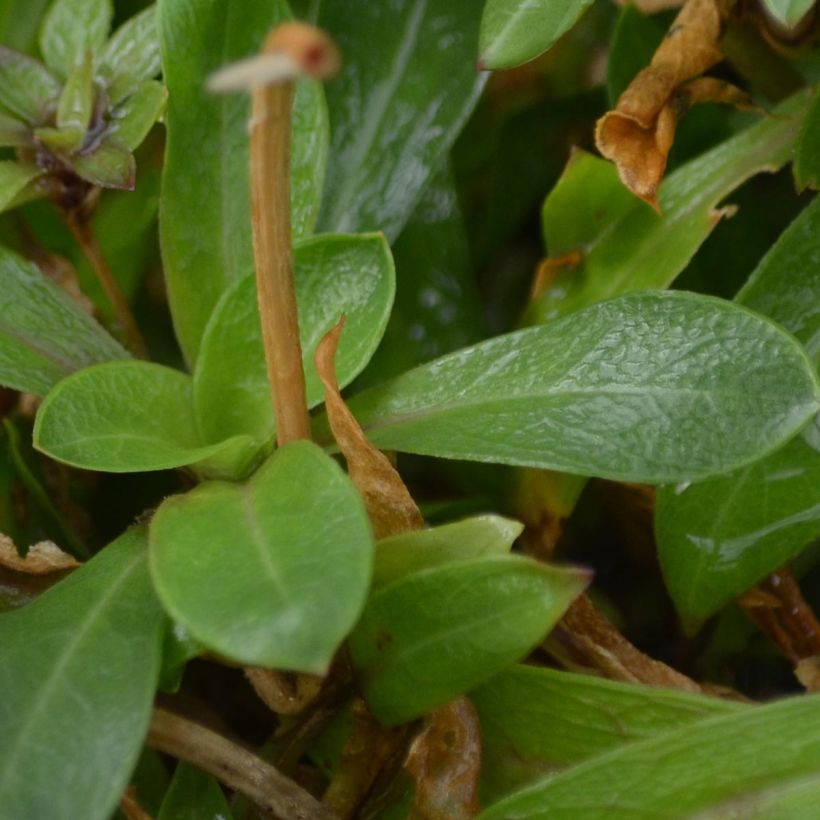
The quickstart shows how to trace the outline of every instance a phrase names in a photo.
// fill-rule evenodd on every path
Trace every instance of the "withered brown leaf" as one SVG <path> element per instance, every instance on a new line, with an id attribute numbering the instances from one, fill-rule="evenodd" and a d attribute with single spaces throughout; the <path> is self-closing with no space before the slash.
<path id="1" fill-rule="evenodd" d="M 43 575 L 75 568 L 81 565 L 74 557 L 60 549 L 53 541 L 42 541 L 30 547 L 25 558 L 21 558 L 14 543 L 7 535 L 0 534 L 0 566 L 19 572 L 35 575 Z"/>

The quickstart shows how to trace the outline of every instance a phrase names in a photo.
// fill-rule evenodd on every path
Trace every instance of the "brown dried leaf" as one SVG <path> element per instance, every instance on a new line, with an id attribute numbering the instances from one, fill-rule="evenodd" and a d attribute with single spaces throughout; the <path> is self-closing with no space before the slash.
<path id="1" fill-rule="evenodd" d="M 531 289 L 530 298 L 534 300 L 548 287 L 559 273 L 577 268 L 583 261 L 583 253 L 579 250 L 574 250 L 559 257 L 552 257 L 542 260 L 537 269 Z"/>
<path id="2" fill-rule="evenodd" d="M 401 478 L 386 456 L 369 442 L 341 396 L 335 374 L 334 360 L 345 317 L 318 344 L 314 363 L 324 387 L 325 403 L 329 423 L 337 445 L 347 461 L 349 476 L 363 498 L 377 539 L 424 527 L 424 522 L 420 512 Z"/>
<path id="3" fill-rule="evenodd" d="M 816 655 L 799 660 L 795 668 L 795 675 L 798 680 L 806 689 L 810 693 L 820 692 L 820 655 Z"/>
<path id="4" fill-rule="evenodd" d="M 323 678 L 313 675 L 291 673 L 259 667 L 245 667 L 243 672 L 259 697 L 272 712 L 282 715 L 293 715 L 301 713 L 317 696 L 322 688 Z"/>
<path id="5" fill-rule="evenodd" d="M 415 789 L 414 800 L 408 816 L 409 820 L 466 820 L 475 816 L 479 810 L 477 794 L 481 759 L 481 745 L 480 728 L 477 713 L 468 699 L 461 697 L 432 712 L 424 718 L 423 728 L 412 744 L 404 767 L 414 781 Z"/>
<path id="6" fill-rule="evenodd" d="M 30 548 L 25 558 L 21 558 L 13 541 L 5 535 L 0 534 L 0 565 L 17 572 L 36 575 L 43 575 L 75 568 L 80 565 L 74 557 L 61 550 L 57 545 L 50 541 L 41 541 Z"/>
<path id="7" fill-rule="evenodd" d="M 622 180 L 631 191 L 657 209 L 657 190 L 664 173 L 668 154 L 673 142 L 677 121 L 694 99 L 690 90 L 681 94 L 681 86 L 701 74 L 723 58 L 718 43 L 723 27 L 736 0 L 687 0 L 655 54 L 650 65 L 639 73 L 620 97 L 615 109 L 602 116 L 596 127 L 596 144 L 602 155 L 615 162 Z M 706 94 L 709 85 L 694 89 L 694 93 Z"/>

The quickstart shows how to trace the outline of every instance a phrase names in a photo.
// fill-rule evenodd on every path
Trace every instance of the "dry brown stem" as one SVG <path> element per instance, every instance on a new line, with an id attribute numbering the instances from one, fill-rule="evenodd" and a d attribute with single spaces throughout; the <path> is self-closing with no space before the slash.
<path id="1" fill-rule="evenodd" d="M 126 820 L 153 820 L 150 814 L 145 811 L 139 803 L 137 799 L 136 788 L 129 785 L 120 801 L 119 808 Z"/>

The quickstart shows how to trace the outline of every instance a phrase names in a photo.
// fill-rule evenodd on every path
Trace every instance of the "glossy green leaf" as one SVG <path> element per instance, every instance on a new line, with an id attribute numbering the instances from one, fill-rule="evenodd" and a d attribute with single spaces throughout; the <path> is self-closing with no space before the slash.
<path id="1" fill-rule="evenodd" d="M 533 59 L 549 49 L 565 33 L 570 29 L 581 15 L 591 4 L 593 0 L 564 0 L 560 3 L 553 0 L 486 0 L 481 21 L 480 40 L 480 63 L 482 67 L 494 70 L 510 68 Z"/>
<path id="2" fill-rule="evenodd" d="M 208 775 L 188 764 L 180 762 L 177 766 L 170 786 L 161 807 L 157 820 L 232 820 L 232 815 L 224 794 L 218 782 Z"/>
<path id="3" fill-rule="evenodd" d="M 126 147 L 118 143 L 115 138 L 105 138 L 92 152 L 79 154 L 70 158 L 69 162 L 75 173 L 83 179 L 99 187 L 128 190 L 133 190 L 136 183 L 136 163 L 134 157 Z"/>
<path id="4" fill-rule="evenodd" d="M 18 51 L 25 53 L 30 53 L 36 44 L 37 35 L 42 17 L 51 0 L 0 0 L 0 42 Z"/>
<path id="5" fill-rule="evenodd" d="M 682 292 L 643 292 L 601 302 L 550 324 L 501 336 L 420 367 L 351 400 L 350 405 L 372 442 L 381 448 L 443 457 L 523 465 L 646 483 L 692 480 L 738 467 L 777 448 L 797 432 L 816 411 L 819 394 L 816 378 L 802 348 L 776 325 L 729 302 Z"/>
<path id="6" fill-rule="evenodd" d="M 33 164 L 9 160 L 0 162 L 0 212 L 12 208 L 26 199 L 36 198 L 36 191 L 32 185 L 43 173 L 42 169 Z"/>
<path id="7" fill-rule="evenodd" d="M 67 78 L 89 49 L 95 56 L 100 53 L 106 41 L 112 20 L 113 8 L 111 0 L 54 0 L 44 18 L 39 37 L 40 50 L 47 65 L 63 78 Z"/>
<path id="8" fill-rule="evenodd" d="M 482 798 L 489 803 L 552 772 L 578 763 L 630 742 L 656 736 L 707 717 L 736 712 L 744 708 L 740 703 L 683 692 L 626 684 L 586 675 L 578 675 L 552 669 L 519 665 L 506 670 L 469 694 L 479 714 L 482 737 Z"/>
<path id="9" fill-rule="evenodd" d="M 107 94 L 110 104 L 114 106 L 133 93 L 146 81 L 158 76 L 161 66 L 159 36 L 156 19 L 156 7 L 151 5 L 119 27 L 108 41 L 102 53 L 98 72 L 108 83 Z"/>
<path id="10" fill-rule="evenodd" d="M 246 436 L 230 438 L 214 444 L 206 444 L 199 436 L 193 411 L 192 380 L 185 374 L 160 365 L 139 361 L 107 363 L 83 370 L 61 381 L 48 395 L 38 412 L 34 433 L 35 447 L 53 458 L 75 466 L 108 472 L 133 472 L 157 470 L 195 464 L 206 474 L 233 477 L 243 474 L 256 456 L 257 445 Z"/>
<path id="11" fill-rule="evenodd" d="M 161 632 L 164 618 L 149 581 L 144 530 L 132 529 L 32 603 L 0 617 L 0 637 L 4 661 L 1 668 L 0 729 L 4 741 L 0 764 L 0 812 L 6 818 L 48 818 L 52 820 L 105 820 L 113 810 L 126 787 L 140 751 L 149 720 L 159 668 Z"/>
<path id="12" fill-rule="evenodd" d="M 284 0 L 267 3 L 226 3 L 222 0 L 159 0 L 159 25 L 163 59 L 164 79 L 169 91 L 169 103 L 165 118 L 167 134 L 160 227 L 166 279 L 176 332 L 188 362 L 194 364 L 206 323 L 221 295 L 230 285 L 253 270 L 248 159 L 248 134 L 249 103 L 247 94 L 212 95 L 203 88 L 207 76 L 227 62 L 244 58 L 256 52 L 269 28 L 290 15 Z M 317 214 L 327 152 L 328 126 L 322 89 L 318 84 L 306 81 L 298 85 L 294 109 L 292 161 L 292 197 L 294 234 L 297 238 L 310 233 Z"/>
<path id="13" fill-rule="evenodd" d="M 523 530 L 523 525 L 518 522 L 495 515 L 482 515 L 432 528 L 407 532 L 381 539 L 376 546 L 372 584 L 374 588 L 382 587 L 413 572 L 473 558 L 508 553 L 513 543 Z"/>
<path id="14" fill-rule="evenodd" d="M 650 63 L 656 49 L 666 34 L 664 26 L 655 18 L 641 12 L 635 5 L 626 4 L 620 11 L 613 33 L 608 55 L 607 72 L 607 87 L 610 105 L 614 107 L 618 99 L 638 72 Z"/>
<path id="15" fill-rule="evenodd" d="M 339 77 L 326 87 L 332 137 L 328 175 L 319 223 L 321 230 L 345 232 L 383 230 L 391 242 L 398 236 L 431 174 L 438 168 L 473 107 L 483 83 L 475 68 L 478 20 L 475 0 L 400 0 L 387 6 L 381 3 L 362 3 L 352 14 L 348 0 L 322 0 L 317 21 L 335 38 L 345 58 L 344 68 Z"/>
<path id="16" fill-rule="evenodd" d="M 128 358 L 127 352 L 63 292 L 32 265 L 9 251 L 0 248 L 0 384 L 43 397 L 56 382 L 75 371 L 93 364 L 110 360 Z"/>
<path id="17" fill-rule="evenodd" d="M 701 721 L 651 739 L 627 745 L 544 780 L 494 805 L 480 815 L 481 820 L 571 820 L 603 820 L 615 817 L 690 818 L 697 816 L 753 817 L 756 805 L 775 798 L 779 791 L 816 778 L 820 762 L 820 695 L 799 697 Z M 735 801 L 741 812 L 734 815 L 723 812 Z"/>
<path id="18" fill-rule="evenodd" d="M 16 117 L 32 125 L 42 123 L 56 104 L 61 90 L 60 85 L 53 75 L 40 63 L 32 58 L 15 52 L 4 46 L 0 46 L 0 106 Z"/>
<path id="19" fill-rule="evenodd" d="M 814 4 L 814 0 L 763 0 L 763 5 L 776 20 L 787 27 L 791 27 L 797 24 L 801 19 L 805 15 L 809 12 Z"/>
<path id="20" fill-rule="evenodd" d="M 115 112 L 112 134 L 117 141 L 130 151 L 135 150 L 143 141 L 151 128 L 161 116 L 166 104 L 168 94 L 164 84 L 154 80 L 146 80 L 135 91 Z"/>
<path id="21" fill-rule="evenodd" d="M 74 150 L 81 146 L 85 138 L 90 123 L 94 105 L 93 72 L 94 66 L 91 52 L 87 52 L 84 58 L 73 68 L 66 81 L 58 102 L 57 113 L 57 129 L 73 133 L 72 142 L 64 147 Z"/>
<path id="22" fill-rule="evenodd" d="M 342 387 L 350 382 L 364 367 L 381 339 L 392 305 L 395 285 L 392 256 L 383 236 L 373 234 L 356 236 L 337 235 L 321 236 L 299 242 L 295 248 L 295 274 L 300 330 L 306 374 L 308 403 L 312 407 L 322 401 L 323 391 L 313 363 L 314 352 L 320 340 L 338 321 L 343 313 L 347 318 L 336 359 L 336 373 Z M 227 291 L 215 310 L 205 332 L 194 376 L 197 419 L 203 433 L 209 440 L 218 441 L 230 435 L 247 433 L 264 442 L 273 436 L 274 422 L 258 310 L 254 274 L 249 274 Z"/>
<path id="23" fill-rule="evenodd" d="M 324 672 L 337 648 L 352 627 L 364 602 L 371 572 L 372 538 L 366 513 L 355 489 L 336 463 L 313 444 L 296 441 L 276 451 L 245 485 L 207 482 L 190 493 L 165 500 L 155 515 L 151 527 L 151 567 L 156 589 L 170 615 L 211 650 L 241 663 L 319 673 Z"/>
<path id="24" fill-rule="evenodd" d="M 815 189 L 820 188 L 820 93 L 816 92 L 801 130 L 795 151 L 794 164 L 794 174 L 798 187 L 802 189 L 808 187 Z"/>
<path id="25" fill-rule="evenodd" d="M 817 489 L 820 484 L 820 457 L 804 437 L 798 436 L 782 449 L 738 471 L 703 482 L 660 489 L 656 511 L 656 531 L 660 560 L 668 587 L 686 627 L 694 630 L 703 620 L 795 556 L 820 533 L 820 506 Z M 820 361 L 820 243 L 820 200 L 814 200 L 798 217 L 769 251 L 739 294 L 736 300 L 778 321 L 804 344 L 817 365 Z"/>
<path id="26" fill-rule="evenodd" d="M 583 252 L 583 262 L 576 268 L 558 274 L 530 308 L 527 318 L 533 323 L 545 322 L 597 301 L 629 291 L 667 287 L 683 269 L 722 216 L 717 206 L 738 186 L 760 171 L 776 169 L 790 158 L 807 105 L 806 94 L 800 94 L 776 109 L 777 116 L 769 117 L 679 168 L 663 182 L 659 195 L 662 216 L 622 188 L 618 193 L 617 172 L 612 164 L 580 152 L 574 155 L 562 179 L 544 203 L 543 224 L 547 250 L 554 257 L 577 249 Z"/>
<path id="27" fill-rule="evenodd" d="M 361 619 L 350 637 L 349 646 L 359 685 L 370 710 L 381 722 L 391 725 L 409 721 L 471 689 L 529 653 L 548 632 L 589 581 L 588 574 L 579 570 L 552 567 L 520 556 L 487 556 L 415 572 L 381 589 L 370 598 Z"/>

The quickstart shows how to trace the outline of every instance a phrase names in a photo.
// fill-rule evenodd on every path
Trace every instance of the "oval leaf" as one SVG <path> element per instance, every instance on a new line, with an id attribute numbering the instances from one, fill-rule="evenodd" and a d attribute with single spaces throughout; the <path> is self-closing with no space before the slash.
<path id="1" fill-rule="evenodd" d="M 106 41 L 113 14 L 113 5 L 111 0 L 54 0 L 44 18 L 39 37 L 40 52 L 43 54 L 46 64 L 65 79 L 90 50 L 95 56 L 100 53 Z"/>
<path id="2" fill-rule="evenodd" d="M 39 62 L 28 56 L 20 54 L 4 46 L 0 46 L 0 106 L 16 117 L 30 125 L 40 125 L 56 104 L 61 90 L 60 85 L 53 75 Z"/>
<path id="3" fill-rule="evenodd" d="M 217 444 L 205 444 L 199 436 L 193 411 L 192 380 L 187 375 L 163 366 L 145 362 L 131 361 L 105 364 L 83 370 L 64 380 L 52 391 L 39 409 L 34 430 L 35 447 L 53 458 L 78 467 L 109 472 L 135 472 L 165 469 L 204 462 L 203 470 L 210 475 L 234 477 L 242 474 L 256 454 L 257 446 L 248 436 L 230 438 Z"/>
<path id="4" fill-rule="evenodd" d="M 342 232 L 383 230 L 390 241 L 396 239 L 428 179 L 439 166 L 472 109 L 484 82 L 475 69 L 478 18 L 475 0 L 403 0 L 387 7 L 379 3 L 361 3 L 352 14 L 349 0 L 325 0 L 320 4 L 318 24 L 329 32 L 339 44 L 345 60 L 343 72 L 326 88 L 332 135 L 328 176 L 319 223 L 321 230 Z"/>
<path id="5" fill-rule="evenodd" d="M 554 568 L 519 556 L 492 556 L 456 563 L 411 574 L 373 594 L 349 642 L 351 657 L 368 707 L 378 719 L 389 725 L 409 721 L 465 692 L 527 654 L 547 633 L 589 581 L 587 574 L 579 570 Z"/>
<path id="6" fill-rule="evenodd" d="M 164 77 L 170 96 L 165 118 L 167 132 L 160 231 L 166 279 L 176 332 L 189 363 L 195 362 L 204 328 L 224 289 L 254 269 L 252 253 L 247 123 L 249 116 L 248 94 L 212 95 L 203 87 L 207 76 L 224 64 L 249 56 L 258 50 L 268 29 L 291 16 L 284 0 L 262 3 L 226 3 L 222 0 L 160 0 L 158 6 Z M 317 83 L 304 81 L 298 84 L 294 106 L 293 145 L 291 158 L 293 225 L 296 238 L 310 233 L 318 211 L 329 137 L 323 91 Z"/>
<path id="7" fill-rule="evenodd" d="M 533 59 L 550 48 L 565 33 L 570 29 L 581 15 L 591 4 L 593 0 L 564 0 L 560 3 L 553 0 L 487 0 L 482 16 L 479 42 L 481 67 L 494 70 L 510 68 Z"/>
<path id="8" fill-rule="evenodd" d="M 326 332 L 345 314 L 347 319 L 336 361 L 341 386 L 348 384 L 363 368 L 378 345 L 389 317 L 395 289 L 395 276 L 390 250 L 381 234 L 357 236 L 322 236 L 298 243 L 295 249 L 295 280 L 299 310 L 299 322 L 309 407 L 322 402 L 323 391 L 313 361 L 317 345 Z M 224 295 L 208 324 L 194 375 L 197 417 L 205 436 L 216 441 L 233 434 L 249 433 L 261 441 L 270 440 L 275 429 L 258 311 L 255 279 L 252 273 L 240 281 Z"/>
<path id="9" fill-rule="evenodd" d="M 107 42 L 100 61 L 99 74 L 108 81 L 107 93 L 110 105 L 114 106 L 136 91 L 139 86 L 158 75 L 161 68 L 159 41 L 156 20 L 156 7 L 152 5 L 122 24 Z"/>
<path id="10" fill-rule="evenodd" d="M 793 436 L 816 411 L 820 389 L 806 356 L 795 340 L 767 320 L 722 300 L 679 292 L 650 292 L 628 295 L 597 304 L 548 325 L 502 336 L 420 367 L 354 399 L 350 405 L 368 436 L 377 447 L 444 457 L 533 466 L 616 479 L 654 483 L 692 479 L 732 469 L 772 451 Z"/>
<path id="11" fill-rule="evenodd" d="M 177 766 L 172 780 L 161 807 L 157 820 L 232 820 L 233 816 L 218 781 L 187 763 L 180 762 Z"/>
<path id="12" fill-rule="evenodd" d="M 820 758 L 820 695 L 801 697 L 701 721 L 651 739 L 628 745 L 549 778 L 496 804 L 480 815 L 481 820 L 609 820 L 614 817 L 695 817 L 714 809 L 717 816 L 755 817 L 756 805 L 776 798 L 781 790 L 807 778 L 816 779 Z M 736 799 L 739 803 L 740 814 L 719 812 Z"/>
<path id="13" fill-rule="evenodd" d="M 20 609 L 0 616 L 0 642 L 3 648 L 3 663 L 0 667 L 0 729 L 3 739 L 3 753 L 0 757 L 0 804 L 4 817 L 58 820 L 104 820 L 109 817 L 129 780 L 147 730 L 159 669 L 163 614 L 149 581 L 144 530 L 132 529 L 38 599 Z"/>
<path id="14" fill-rule="evenodd" d="M 213 482 L 202 485 L 189 494 L 168 499 L 160 507 L 151 524 L 151 565 L 155 586 L 168 612 L 194 636 L 213 651 L 242 663 L 318 673 L 325 671 L 336 649 L 351 628 L 364 602 L 371 570 L 372 538 L 364 509 L 356 491 L 336 463 L 310 442 L 295 442 L 277 451 L 246 485 Z"/>

